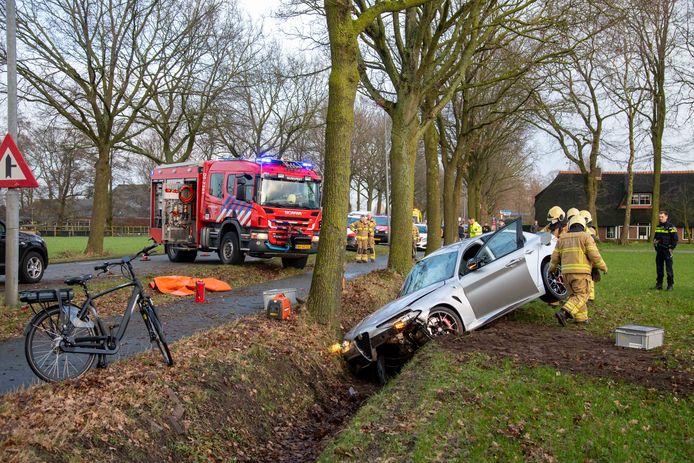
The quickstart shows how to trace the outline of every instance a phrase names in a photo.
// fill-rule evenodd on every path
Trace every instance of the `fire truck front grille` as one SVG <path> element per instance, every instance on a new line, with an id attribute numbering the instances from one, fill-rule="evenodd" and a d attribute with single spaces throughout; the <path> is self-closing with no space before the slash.
<path id="1" fill-rule="evenodd" d="M 285 226 L 290 225 L 294 227 L 307 227 L 309 224 L 309 218 L 293 217 L 289 217 L 277 216 L 274 221 L 277 226 Z"/>

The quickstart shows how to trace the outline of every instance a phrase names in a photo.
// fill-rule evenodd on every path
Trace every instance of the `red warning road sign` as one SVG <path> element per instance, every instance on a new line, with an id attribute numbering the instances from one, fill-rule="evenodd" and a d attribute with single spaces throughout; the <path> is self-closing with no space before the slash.
<path id="1" fill-rule="evenodd" d="M 24 159 L 10 134 L 7 133 L 0 146 L 0 188 L 37 188 L 38 184 L 30 169 Z"/>

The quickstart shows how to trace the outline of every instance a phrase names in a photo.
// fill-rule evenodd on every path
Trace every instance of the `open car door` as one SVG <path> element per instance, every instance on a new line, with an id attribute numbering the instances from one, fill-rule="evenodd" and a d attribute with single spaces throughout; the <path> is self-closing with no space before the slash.
<path id="1" fill-rule="evenodd" d="M 478 252 L 475 257 L 467 262 L 461 262 L 461 282 L 466 296 L 478 321 L 482 322 L 494 317 L 508 308 L 538 294 L 538 290 L 530 272 L 530 268 L 526 260 L 525 239 L 522 232 L 522 221 L 518 219 L 508 224 L 491 235 L 484 245 Z M 532 254 L 532 250 L 528 250 L 527 254 Z"/>

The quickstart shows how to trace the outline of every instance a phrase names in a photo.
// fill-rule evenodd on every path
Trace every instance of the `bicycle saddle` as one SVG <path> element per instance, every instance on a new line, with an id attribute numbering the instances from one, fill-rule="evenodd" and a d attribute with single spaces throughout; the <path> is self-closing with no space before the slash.
<path id="1" fill-rule="evenodd" d="M 93 275 L 91 274 L 87 274 L 76 277 L 69 278 L 64 280 L 64 283 L 69 286 L 71 286 L 77 284 L 82 284 L 91 279 L 92 279 Z"/>

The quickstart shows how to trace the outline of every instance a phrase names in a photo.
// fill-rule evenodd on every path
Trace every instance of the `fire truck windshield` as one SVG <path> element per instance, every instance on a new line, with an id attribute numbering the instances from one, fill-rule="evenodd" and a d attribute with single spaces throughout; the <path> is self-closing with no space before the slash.
<path id="1" fill-rule="evenodd" d="M 291 208 L 312 209 L 318 209 L 320 206 L 320 183 L 315 181 L 293 181 L 277 179 L 272 179 L 264 178 L 262 182 L 260 194 L 260 205 Z"/>

